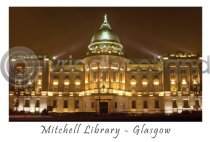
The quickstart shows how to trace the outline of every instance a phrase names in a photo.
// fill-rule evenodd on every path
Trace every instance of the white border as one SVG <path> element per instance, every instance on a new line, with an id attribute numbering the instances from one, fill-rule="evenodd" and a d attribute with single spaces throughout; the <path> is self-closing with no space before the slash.
<path id="1" fill-rule="evenodd" d="M 159 136 L 155 139 L 152 139 L 147 136 L 141 136 L 143 135 L 136 136 L 131 133 L 121 133 L 117 139 L 113 139 L 111 135 L 92 135 L 86 136 L 81 134 L 77 135 L 73 135 L 68 134 L 58 135 L 53 134 L 49 135 L 41 135 L 41 124 L 53 124 L 57 125 L 58 123 L 35 123 L 8 123 L 8 84 L 3 78 L 0 73 L 0 80 L 1 84 L 0 89 L 0 136 L 1 141 L 18 141 L 25 142 L 32 141 L 41 142 L 45 141 L 56 142 L 65 140 L 66 141 L 123 141 L 162 141 L 160 142 L 169 141 L 188 141 L 195 142 L 200 141 L 204 142 L 209 141 L 210 121 L 210 102 L 209 104 L 210 97 L 209 90 L 207 90 L 210 81 L 209 74 L 203 74 L 203 122 L 173 122 L 171 123 L 167 122 L 145 123 L 152 127 L 169 127 L 173 129 L 170 135 Z M 150 6 L 167 6 L 173 6 L 171 7 L 180 6 L 203 6 L 203 57 L 205 60 L 210 53 L 210 45 L 209 41 L 210 35 L 210 9 L 208 0 L 141 0 L 109 0 L 103 1 L 83 0 L 79 0 L 71 2 L 68 0 L 11 0 L 1 0 L 0 3 L 0 46 L 1 50 L 0 54 L 0 58 L 8 49 L 9 38 L 8 27 L 9 23 L 8 18 L 8 14 L 9 6 L 65 6 L 63 7 L 72 6 Z M 122 122 L 117 123 L 112 122 L 108 123 L 99 123 L 105 127 L 119 127 L 123 130 L 124 129 L 132 129 L 133 126 L 138 124 L 142 125 L 142 122 L 137 123 L 137 122 L 128 123 Z M 74 123 L 67 123 L 72 125 L 76 123 Z M 66 123 L 59 123 L 61 125 Z M 94 125 L 96 123 L 89 123 Z"/>

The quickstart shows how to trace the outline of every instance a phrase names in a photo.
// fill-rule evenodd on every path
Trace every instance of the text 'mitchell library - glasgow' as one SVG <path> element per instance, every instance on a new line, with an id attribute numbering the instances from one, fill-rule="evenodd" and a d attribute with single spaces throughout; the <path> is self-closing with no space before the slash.
<path id="1" fill-rule="evenodd" d="M 38 55 L 30 55 L 19 57 L 29 61 L 38 60 L 37 73 L 26 80 L 14 79 L 14 85 L 10 85 L 9 96 L 9 109 L 15 111 L 21 111 L 35 113 L 41 113 L 45 108 L 48 112 L 55 113 L 71 113 L 80 112 L 103 113 L 111 114 L 116 113 L 162 113 L 166 114 L 179 113 L 186 111 L 202 110 L 202 65 L 200 53 L 185 53 L 181 52 L 171 53 L 165 53 L 153 59 L 130 59 L 126 58 L 124 48 L 117 35 L 112 29 L 105 14 L 102 24 L 94 34 L 87 48 L 86 56 L 80 60 L 74 60 L 70 54 L 67 60 L 59 60 L 54 58 L 50 58 L 46 55 L 42 56 Z M 10 66 L 15 65 L 16 70 L 21 72 L 27 69 L 27 66 L 24 66 L 15 59 L 11 59 Z M 126 51 L 129 51 L 129 47 Z"/>

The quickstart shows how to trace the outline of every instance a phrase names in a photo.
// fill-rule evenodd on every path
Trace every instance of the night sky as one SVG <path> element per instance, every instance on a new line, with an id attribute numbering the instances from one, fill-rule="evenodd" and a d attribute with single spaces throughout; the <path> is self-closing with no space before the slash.
<path id="1" fill-rule="evenodd" d="M 169 52 L 171 53 L 180 51 L 183 52 L 202 52 L 202 8 L 197 7 L 191 8 L 144 8 L 140 7 L 132 8 L 102 8 L 98 7 L 94 8 L 60 8 L 44 8 L 34 8 L 30 7 L 26 8 L 16 7 L 11 7 L 9 10 L 9 39 L 10 47 L 21 46 L 29 47 L 37 53 L 42 54 L 46 54 L 50 56 L 58 56 L 61 58 L 68 57 L 68 55 L 73 55 L 73 58 L 84 58 L 88 48 L 88 46 L 94 33 L 99 29 L 103 21 L 104 14 L 108 14 L 108 21 L 111 27 L 120 39 L 126 53 L 126 57 L 131 58 L 151 58 L 164 52 Z"/>

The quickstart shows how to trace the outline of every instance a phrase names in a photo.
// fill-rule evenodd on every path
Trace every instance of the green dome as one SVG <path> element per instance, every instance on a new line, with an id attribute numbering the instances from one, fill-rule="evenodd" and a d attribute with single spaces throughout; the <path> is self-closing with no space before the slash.
<path id="1" fill-rule="evenodd" d="M 118 37 L 112 30 L 109 24 L 108 24 L 106 15 L 105 15 L 103 24 L 102 24 L 100 29 L 95 33 L 91 40 L 91 43 L 100 42 L 107 41 L 120 43 L 120 41 Z"/>

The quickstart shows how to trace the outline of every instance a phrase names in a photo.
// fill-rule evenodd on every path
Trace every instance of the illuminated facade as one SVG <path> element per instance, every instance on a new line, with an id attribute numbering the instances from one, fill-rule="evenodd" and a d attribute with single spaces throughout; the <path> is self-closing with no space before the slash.
<path id="1" fill-rule="evenodd" d="M 45 108 L 49 111 L 60 113 L 67 112 L 90 112 L 113 113 L 168 113 L 181 112 L 184 110 L 202 110 L 202 73 L 201 58 L 200 54 L 178 53 L 172 54 L 166 53 L 154 59 L 136 59 L 132 60 L 128 59 L 124 56 L 123 46 L 118 37 L 112 30 L 105 15 L 104 21 L 100 28 L 94 35 L 88 48 L 89 49 L 85 58 L 80 60 L 74 60 L 70 55 L 68 60 L 59 60 L 47 58 L 46 56 L 28 57 L 27 60 L 31 60 L 38 59 L 39 63 L 39 67 L 36 77 L 29 78 L 25 86 L 21 80 L 15 80 L 15 85 L 10 86 L 9 104 L 11 110 L 17 111 L 34 112 L 42 112 Z M 17 66 L 21 71 L 25 67 Z M 15 58 L 12 63 L 16 63 Z"/>

